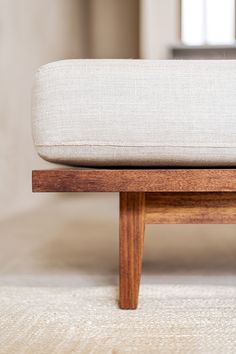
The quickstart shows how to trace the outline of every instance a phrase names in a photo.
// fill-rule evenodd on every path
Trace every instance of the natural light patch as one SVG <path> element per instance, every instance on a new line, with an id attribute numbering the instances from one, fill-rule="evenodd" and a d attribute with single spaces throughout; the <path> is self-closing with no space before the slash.
<path id="1" fill-rule="evenodd" d="M 235 41 L 234 34 L 234 21 L 235 13 L 234 8 L 235 0 L 207 0 L 206 2 L 207 6 L 206 10 L 207 16 L 206 39 L 207 43 L 212 44 L 231 44 Z"/>
<path id="2" fill-rule="evenodd" d="M 233 44 L 235 41 L 235 0 L 182 0 L 182 39 L 183 43 L 188 45 L 221 44 Z"/>
<path id="3" fill-rule="evenodd" d="M 204 41 L 204 20 L 203 16 L 204 10 L 204 0 L 182 0 L 182 40 L 185 44 L 194 45 L 201 45 Z"/>

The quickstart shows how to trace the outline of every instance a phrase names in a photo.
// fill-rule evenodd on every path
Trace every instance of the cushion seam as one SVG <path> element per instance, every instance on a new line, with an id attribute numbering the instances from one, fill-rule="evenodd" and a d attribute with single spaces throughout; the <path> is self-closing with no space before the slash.
<path id="1" fill-rule="evenodd" d="M 140 144 L 134 145 L 136 144 L 128 145 L 123 144 L 103 143 L 84 143 L 78 144 L 80 143 L 74 144 L 76 143 L 70 144 L 71 143 L 64 144 L 66 143 L 61 143 L 59 144 L 35 144 L 36 147 L 86 147 L 84 146 L 91 147 L 95 146 L 100 147 L 117 147 L 138 148 L 145 148 L 151 147 L 156 148 L 154 147 L 167 148 L 215 148 L 219 149 L 224 148 L 236 148 L 236 145 L 172 145 L 168 144 L 164 145 L 146 144 Z"/>

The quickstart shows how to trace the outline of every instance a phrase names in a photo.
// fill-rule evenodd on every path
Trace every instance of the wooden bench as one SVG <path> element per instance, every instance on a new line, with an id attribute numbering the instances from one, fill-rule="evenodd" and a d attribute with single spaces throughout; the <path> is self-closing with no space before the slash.
<path id="1" fill-rule="evenodd" d="M 145 224 L 236 224 L 236 169 L 222 169 L 218 168 L 204 169 L 92 169 L 67 168 L 66 169 L 44 170 L 37 170 L 32 172 L 32 180 L 33 192 L 119 192 L 120 200 L 120 253 L 119 260 L 120 266 L 119 270 L 120 276 L 119 305 L 121 309 L 136 309 L 138 304 L 138 297 L 142 265 L 142 260 L 144 244 L 144 232 Z"/>

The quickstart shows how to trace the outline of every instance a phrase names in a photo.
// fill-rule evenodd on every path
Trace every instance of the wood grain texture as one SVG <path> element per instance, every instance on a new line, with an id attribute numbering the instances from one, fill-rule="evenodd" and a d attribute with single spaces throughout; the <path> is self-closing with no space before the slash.
<path id="1" fill-rule="evenodd" d="M 121 309 L 136 309 L 138 304 L 138 298 L 142 265 L 144 241 L 144 219 L 145 197 L 144 193 L 125 193 L 120 193 L 120 271 L 120 288 L 119 305 Z"/>
<path id="2" fill-rule="evenodd" d="M 236 192 L 236 169 L 135 169 L 137 170 L 129 169 L 71 169 L 43 170 L 33 171 L 32 178 L 32 182 L 33 192 L 225 192 L 229 191 Z"/>
<path id="3" fill-rule="evenodd" d="M 236 193 L 229 193 L 224 193 L 146 193 L 145 223 L 152 224 L 236 224 Z"/>

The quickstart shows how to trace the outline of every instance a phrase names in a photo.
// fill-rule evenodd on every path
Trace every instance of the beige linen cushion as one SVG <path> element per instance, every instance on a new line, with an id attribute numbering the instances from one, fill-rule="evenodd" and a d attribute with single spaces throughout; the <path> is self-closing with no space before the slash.
<path id="1" fill-rule="evenodd" d="M 236 166 L 236 60 L 209 61 L 97 60 L 66 60 L 49 64 L 39 69 L 36 76 L 33 98 L 33 133 L 36 149 L 43 158 L 53 162 L 84 166 Z"/>

